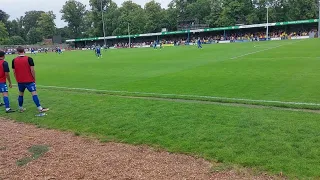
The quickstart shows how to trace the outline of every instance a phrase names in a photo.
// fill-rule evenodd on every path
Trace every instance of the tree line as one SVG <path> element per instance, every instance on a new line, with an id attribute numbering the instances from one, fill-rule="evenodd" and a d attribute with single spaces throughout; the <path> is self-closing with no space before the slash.
<path id="1" fill-rule="evenodd" d="M 57 28 L 54 22 L 56 15 L 51 11 L 47 12 L 41 11 L 31 11 L 25 12 L 25 15 L 13 20 L 9 20 L 9 15 L 4 11 L 0 9 L 0 44 L 34 44 L 40 42 L 44 39 L 51 38 L 55 35 L 61 35 L 63 39 L 72 38 L 92 37 L 103 36 L 103 20 L 105 24 L 106 35 L 123 35 L 128 33 L 127 27 L 130 23 L 130 32 L 134 34 L 154 32 L 160 32 L 162 28 L 166 28 L 171 31 L 177 30 L 177 26 L 179 22 L 196 19 L 199 23 L 208 25 L 211 27 L 216 27 L 231 26 L 237 24 L 250 24 L 266 22 L 267 7 L 269 10 L 269 18 L 270 22 L 288 21 L 318 18 L 318 0 L 172 0 L 169 4 L 167 8 L 162 8 L 160 3 L 158 3 L 153 0 L 147 3 L 143 7 L 129 0 L 122 3 L 120 7 L 113 0 L 90 0 L 90 7 L 87 7 L 83 4 L 75 0 L 68 0 L 63 6 L 61 10 L 63 20 L 67 22 L 67 26 L 62 28 Z M 102 20 L 102 13 L 105 18 Z"/>

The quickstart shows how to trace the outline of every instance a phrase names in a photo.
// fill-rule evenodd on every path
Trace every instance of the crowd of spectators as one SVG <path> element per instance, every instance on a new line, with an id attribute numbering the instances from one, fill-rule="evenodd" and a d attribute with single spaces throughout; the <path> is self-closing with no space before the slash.
<path id="1" fill-rule="evenodd" d="M 222 41 L 229 41 L 233 42 L 244 41 L 261 41 L 266 40 L 267 36 L 265 31 L 262 32 L 258 32 L 252 33 L 247 32 L 245 33 L 237 32 L 239 33 L 231 33 L 227 32 L 226 34 L 220 33 L 222 34 L 206 33 L 201 33 L 203 34 L 195 33 L 196 34 L 190 33 L 189 36 L 189 40 L 187 34 L 180 34 L 173 36 L 168 36 L 158 37 L 160 42 L 164 45 L 172 45 L 176 46 L 188 44 L 195 44 L 200 37 L 201 42 L 205 44 L 209 44 L 218 43 Z M 117 39 L 122 42 L 115 42 L 118 40 L 112 40 L 107 48 L 118 48 L 141 47 L 152 47 L 157 40 L 152 38 L 153 37 L 149 37 L 145 39 L 140 38 L 140 39 L 133 38 L 129 47 L 128 39 L 124 40 L 125 39 Z M 268 38 L 277 38 L 282 40 L 286 39 L 290 39 L 297 36 L 308 36 L 310 32 L 314 32 L 316 35 L 317 31 L 316 30 L 304 31 L 295 31 L 289 32 L 277 30 L 269 32 Z M 103 46 L 102 42 L 99 44 L 97 43 L 80 47 L 77 49 L 83 49 L 81 48 L 89 49 L 93 49 L 97 45 Z"/>
<path id="2" fill-rule="evenodd" d="M 218 43 L 222 41 L 229 41 L 233 42 L 242 41 L 257 41 L 266 40 L 267 36 L 266 37 L 266 32 L 262 32 L 248 33 L 250 32 L 243 33 L 237 32 L 239 33 L 213 34 L 215 33 L 197 34 L 199 33 L 193 34 L 194 33 L 189 34 L 189 38 L 184 34 L 173 36 L 165 36 L 158 41 L 165 45 L 172 45 L 176 46 L 188 44 L 196 43 L 199 37 L 202 43 L 207 44 Z M 116 43 L 111 43 L 105 47 L 101 44 L 99 45 L 103 48 L 118 48 L 141 47 L 151 47 L 156 42 L 150 36 L 147 40 L 143 41 L 143 39 L 133 39 L 129 47 L 129 43 L 122 39 L 122 42 L 115 42 L 116 40 L 112 41 Z M 290 32 L 282 31 L 271 31 L 268 36 L 268 38 L 277 38 L 282 40 L 287 39 L 291 39 L 292 37 L 303 36 L 309 36 L 310 33 L 317 34 L 317 30 L 313 30 L 307 31 L 294 31 Z M 44 52 L 46 48 L 48 52 L 54 52 L 56 48 L 55 46 L 51 47 L 33 47 L 27 46 L 25 50 L 26 52 L 30 52 L 32 47 L 35 51 Z M 77 47 L 78 50 L 83 48 L 88 49 L 93 49 L 100 44 L 95 43 L 95 44 L 86 45 L 81 47 Z M 5 47 L 4 50 L 9 54 L 14 54 L 16 47 L 12 46 L 13 47 Z M 67 46 L 62 49 L 71 50 L 73 49 Z"/>
<path id="3" fill-rule="evenodd" d="M 66 45 L 62 46 L 47 47 L 27 47 L 25 48 L 25 52 L 31 52 L 32 49 L 37 52 L 39 53 L 46 52 L 56 52 L 56 49 L 58 49 L 58 47 L 61 49 L 67 50 L 71 50 L 73 49 L 69 46 L 65 46 Z M 0 48 L 2 50 L 7 54 L 16 54 L 16 50 L 18 46 L 7 46 L 3 48 Z"/>

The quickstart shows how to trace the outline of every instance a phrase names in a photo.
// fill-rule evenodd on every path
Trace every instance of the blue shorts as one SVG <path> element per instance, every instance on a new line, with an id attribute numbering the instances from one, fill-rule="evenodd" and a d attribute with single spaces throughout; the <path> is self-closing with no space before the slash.
<path id="1" fill-rule="evenodd" d="M 24 92 L 26 88 L 29 92 L 33 92 L 36 91 L 36 84 L 34 83 L 18 83 L 18 87 L 20 92 Z"/>
<path id="2" fill-rule="evenodd" d="M 6 84 L 7 83 L 0 83 L 0 93 L 8 92 L 8 88 Z"/>

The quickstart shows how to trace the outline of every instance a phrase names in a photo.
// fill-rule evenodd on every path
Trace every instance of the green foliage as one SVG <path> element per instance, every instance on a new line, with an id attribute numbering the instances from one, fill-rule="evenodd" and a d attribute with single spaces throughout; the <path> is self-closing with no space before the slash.
<path id="1" fill-rule="evenodd" d="M 0 21 L 4 23 L 6 23 L 8 21 L 9 15 L 7 13 L 0 9 Z"/>
<path id="2" fill-rule="evenodd" d="M 13 21 L 8 21 L 7 23 L 7 27 L 9 34 L 9 36 L 20 36 L 21 34 L 21 26 L 20 28 L 19 24 L 17 20 L 11 20 Z"/>
<path id="3" fill-rule="evenodd" d="M 25 40 L 20 36 L 13 36 L 9 38 L 10 43 L 7 44 L 14 45 L 22 45 L 26 44 Z"/>
<path id="4" fill-rule="evenodd" d="M 32 153 L 32 156 L 30 157 L 25 157 L 21 159 L 17 160 L 16 164 L 19 166 L 23 166 L 27 164 L 33 160 L 35 160 L 42 156 L 47 152 L 49 151 L 49 150 L 48 146 L 44 145 L 34 145 L 27 150 L 31 153 Z"/>
<path id="5" fill-rule="evenodd" d="M 70 28 L 66 27 L 62 27 L 64 28 L 58 28 L 56 29 L 56 33 L 54 34 L 58 35 L 62 35 L 60 36 L 64 39 L 62 40 L 65 40 L 69 37 L 71 37 L 71 32 Z"/>
<path id="6" fill-rule="evenodd" d="M 0 42 L 1 42 L 8 38 L 9 36 L 9 34 L 6 27 L 4 23 L 0 21 Z"/>
<path id="7" fill-rule="evenodd" d="M 161 4 L 156 2 L 153 0 L 145 4 L 144 11 L 145 9 L 146 19 L 145 26 L 144 28 L 146 32 L 160 32 L 162 27 L 162 17 L 164 13 L 164 10 L 161 9 Z"/>
<path id="8" fill-rule="evenodd" d="M 189 17 L 189 19 L 198 19 L 201 23 L 205 23 L 205 19 L 211 12 L 210 4 L 210 0 L 198 0 L 193 3 L 188 5 L 186 9 L 187 13 Z"/>
<path id="9" fill-rule="evenodd" d="M 217 21 L 218 17 L 219 18 L 223 8 L 223 0 L 211 0 L 209 6 L 211 10 L 210 12 L 205 18 L 206 23 L 210 25 L 210 27 L 216 27 L 218 26 L 216 21 Z"/>
<path id="10" fill-rule="evenodd" d="M 318 3 L 317 1 L 313 0 L 302 0 L 304 1 L 289 0 L 288 7 L 288 16 L 290 20 L 296 20 L 296 18 L 306 19 L 310 19 L 316 17 L 317 17 Z"/>
<path id="11" fill-rule="evenodd" d="M 131 1 L 125 1 L 119 9 L 120 15 L 117 20 L 118 21 L 118 25 L 116 29 L 114 30 L 113 34 L 115 35 L 119 35 L 128 34 L 128 24 L 130 24 L 130 30 L 131 34 L 136 34 L 140 33 L 145 32 L 145 28 L 146 16 L 145 12 L 141 7 L 141 6 Z"/>
<path id="12" fill-rule="evenodd" d="M 27 39 L 28 43 L 33 44 L 35 44 L 42 41 L 43 39 L 41 35 L 41 32 L 39 28 L 36 28 L 34 27 L 30 29 L 27 35 Z"/>
<path id="13" fill-rule="evenodd" d="M 39 19 L 37 26 L 38 27 L 41 34 L 43 38 L 52 38 L 55 33 L 56 27 L 54 22 L 55 16 L 52 11 L 47 12 L 49 13 L 42 13 Z"/>
<path id="14" fill-rule="evenodd" d="M 40 19 L 42 13 L 46 13 L 43 11 L 29 11 L 27 12 L 26 12 L 24 17 L 23 18 L 23 23 L 24 29 L 27 34 L 29 33 L 30 29 L 37 27 L 39 19 Z"/>
<path id="15" fill-rule="evenodd" d="M 70 38 L 73 38 L 80 37 L 84 29 L 83 24 L 84 26 L 84 19 L 86 12 L 86 6 L 79 2 L 74 0 L 68 0 L 65 4 L 60 12 L 62 13 L 62 20 L 64 20 L 68 23 L 68 27 L 69 27 L 72 33 Z M 90 25 L 89 27 L 86 28 L 90 28 Z"/>
<path id="16" fill-rule="evenodd" d="M 16 164 L 18 165 L 16 166 L 23 166 L 27 164 L 32 161 L 32 158 L 30 157 L 26 157 L 22 158 L 18 160 L 17 160 Z"/>
<path id="17" fill-rule="evenodd" d="M 237 24 L 250 24 L 255 21 L 252 18 L 253 8 L 254 10 L 251 0 L 242 0 L 238 1 L 230 0 L 225 0 L 224 4 L 223 5 L 223 9 L 217 21 L 217 25 L 222 26 L 231 26 Z M 250 19 L 247 18 L 250 17 Z M 251 22 L 248 21 L 250 20 Z"/>
<path id="18" fill-rule="evenodd" d="M 45 145 L 34 145 L 28 149 L 29 152 L 33 154 L 32 157 L 32 159 L 37 159 L 43 155 L 45 155 L 43 154 L 49 151 L 49 147 Z"/>

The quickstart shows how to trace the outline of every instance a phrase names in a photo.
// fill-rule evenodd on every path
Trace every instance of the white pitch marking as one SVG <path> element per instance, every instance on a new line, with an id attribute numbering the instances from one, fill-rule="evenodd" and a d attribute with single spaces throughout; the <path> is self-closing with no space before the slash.
<path id="1" fill-rule="evenodd" d="M 94 89 L 84 88 L 72 88 L 68 87 L 52 86 L 37 85 L 38 87 L 49 88 L 63 89 L 70 90 L 75 90 L 86 91 L 97 92 L 116 93 L 136 94 L 141 95 L 153 95 L 162 97 L 166 96 L 177 97 L 199 98 L 213 99 L 222 100 L 231 100 L 237 102 L 251 102 L 270 103 L 274 103 L 292 105 L 305 105 L 316 106 L 320 106 L 320 104 L 316 103 L 302 102 L 289 102 L 285 101 L 267 100 L 259 100 L 240 98 L 234 98 L 222 97 L 208 96 L 192 95 L 172 94 L 153 93 L 151 92 L 135 92 L 125 91 L 105 90 Z"/>

